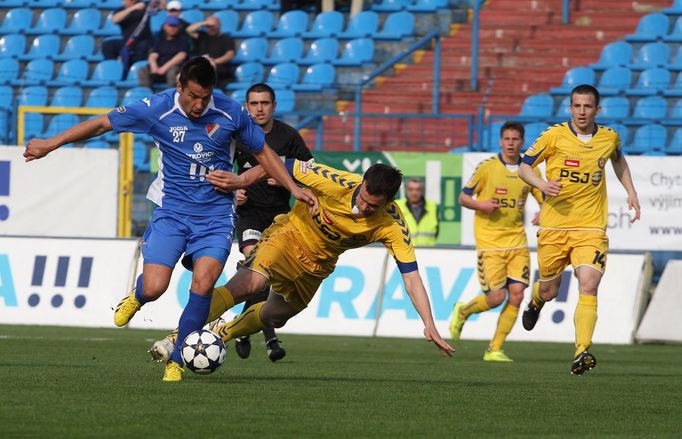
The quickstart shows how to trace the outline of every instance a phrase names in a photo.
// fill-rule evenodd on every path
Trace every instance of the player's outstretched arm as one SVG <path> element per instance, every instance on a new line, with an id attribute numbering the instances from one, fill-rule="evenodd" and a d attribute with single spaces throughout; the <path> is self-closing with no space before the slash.
<path id="1" fill-rule="evenodd" d="M 418 269 L 408 273 L 402 273 L 402 275 L 406 290 L 414 306 L 421 318 L 425 327 L 423 332 L 426 340 L 434 343 L 442 355 L 446 355 L 451 356 L 455 352 L 454 348 L 444 341 L 436 329 L 432 314 L 429 300 Z"/>
<path id="2" fill-rule="evenodd" d="M 520 178 L 528 184 L 542 191 L 545 195 L 552 196 L 558 196 L 562 186 L 558 178 L 557 180 L 546 181 L 534 171 L 532 167 L 526 163 L 521 162 L 518 172 Z"/>
<path id="3" fill-rule="evenodd" d="M 103 115 L 82 122 L 48 139 L 40 139 L 34 138 L 28 143 L 23 154 L 26 162 L 42 158 L 54 150 L 66 144 L 91 138 L 102 134 L 112 129 L 112 126 L 107 115 Z"/>
<path id="4" fill-rule="evenodd" d="M 612 165 L 617 177 L 626 191 L 628 196 L 627 195 L 628 208 L 631 210 L 635 209 L 635 214 L 630 223 L 640 219 L 640 205 L 638 199 L 637 193 L 635 189 L 628 163 L 623 155 L 612 160 Z"/>

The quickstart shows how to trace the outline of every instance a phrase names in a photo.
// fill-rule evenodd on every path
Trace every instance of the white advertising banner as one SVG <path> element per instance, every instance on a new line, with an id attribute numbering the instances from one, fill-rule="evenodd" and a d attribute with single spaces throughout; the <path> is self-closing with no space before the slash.
<path id="1" fill-rule="evenodd" d="M 611 166 L 607 165 L 607 181 L 609 200 L 608 231 L 610 250 L 682 250 L 682 157 L 656 157 L 628 156 L 627 158 L 641 207 L 641 220 L 634 223 L 630 222 L 634 211 L 628 210 L 626 193 L 616 176 Z M 462 245 L 475 245 L 473 233 L 473 211 L 462 207 Z M 465 185 L 478 163 L 492 154 L 489 153 L 464 154 L 463 161 L 462 180 Z M 529 223 L 538 207 L 530 195 L 526 211 L 526 227 L 529 243 L 534 248 L 537 244 L 535 233 L 537 228 Z"/>
<path id="2" fill-rule="evenodd" d="M 116 236 L 117 228 L 118 180 L 118 151 L 113 149 L 107 150 L 75 148 L 62 148 L 39 160 L 26 163 L 23 156 L 24 147 L 0 147 L 0 235 L 50 236 L 55 237 L 86 237 L 107 238 Z"/>

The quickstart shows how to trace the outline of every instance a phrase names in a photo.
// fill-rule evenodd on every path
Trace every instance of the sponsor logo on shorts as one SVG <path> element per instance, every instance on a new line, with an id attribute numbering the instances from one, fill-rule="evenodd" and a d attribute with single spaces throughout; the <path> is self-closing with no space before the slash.
<path id="1" fill-rule="evenodd" d="M 495 190 L 495 194 L 504 195 L 506 195 L 508 191 L 507 190 L 506 188 L 502 188 L 496 187 Z"/>
<path id="2" fill-rule="evenodd" d="M 580 161 L 575 159 L 567 159 L 564 161 L 564 165 L 568 167 L 573 167 L 575 168 L 580 167 Z"/>

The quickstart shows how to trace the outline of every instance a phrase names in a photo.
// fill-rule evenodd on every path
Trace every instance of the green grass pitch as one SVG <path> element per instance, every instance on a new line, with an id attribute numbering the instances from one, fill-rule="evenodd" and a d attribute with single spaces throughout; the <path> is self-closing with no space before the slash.
<path id="1" fill-rule="evenodd" d="M 509 364 L 483 363 L 484 342 L 460 341 L 454 358 L 441 358 L 431 344 L 415 339 L 283 335 L 287 357 L 276 365 L 267 360 L 261 335 L 255 335 L 251 358 L 239 359 L 230 343 L 226 363 L 213 375 L 199 376 L 186 371 L 183 383 L 162 383 L 162 366 L 149 360 L 146 353 L 151 341 L 165 334 L 158 331 L 12 326 L 0 326 L 0 438 L 97 438 L 368 437 L 536 437 L 679 437 L 682 426 L 682 345 L 593 346 L 598 362 L 596 369 L 579 378 L 568 373 L 573 349 L 569 344 L 531 343 L 507 343 L 506 352 L 517 361 Z"/>

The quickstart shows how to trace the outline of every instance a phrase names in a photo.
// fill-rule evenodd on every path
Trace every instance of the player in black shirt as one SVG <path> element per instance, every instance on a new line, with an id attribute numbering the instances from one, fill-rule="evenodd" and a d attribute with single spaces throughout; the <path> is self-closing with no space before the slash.
<path id="1" fill-rule="evenodd" d="M 236 225 L 236 232 L 241 253 L 248 256 L 266 228 L 271 225 L 275 216 L 290 211 L 290 193 L 272 178 L 268 178 L 243 189 L 235 191 L 238 219 Z M 275 91 L 269 86 L 262 83 L 252 85 L 247 91 L 246 96 L 247 109 L 265 133 L 266 143 L 282 158 L 294 158 L 305 161 L 312 159 L 312 155 L 301 136 L 292 126 L 272 118 L 276 107 Z M 284 357 L 286 353 L 276 336 L 273 328 L 263 329 L 268 358 L 274 362 Z M 237 142 L 237 151 L 235 157 L 238 175 L 254 166 L 258 165 L 258 161 Z M 240 358 L 248 358 L 251 348 L 250 338 L 246 336 L 236 340 L 235 348 Z M 266 300 L 269 291 L 269 287 L 245 302 L 244 309 L 256 303 Z"/>

